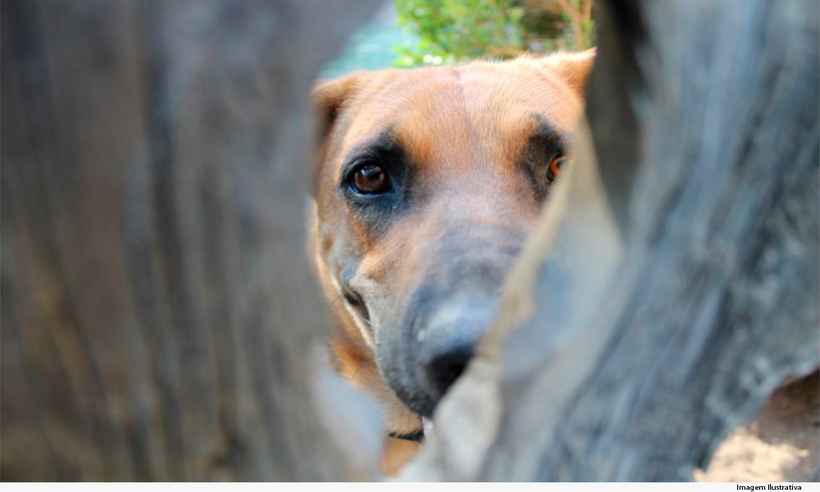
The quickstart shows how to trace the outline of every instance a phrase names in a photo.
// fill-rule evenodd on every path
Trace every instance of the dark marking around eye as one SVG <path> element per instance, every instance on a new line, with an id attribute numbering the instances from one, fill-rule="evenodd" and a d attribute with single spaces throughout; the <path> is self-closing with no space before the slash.
<path id="1" fill-rule="evenodd" d="M 355 216 L 373 232 L 383 229 L 389 224 L 390 218 L 408 206 L 410 192 L 411 170 L 408 164 L 405 151 L 394 136 L 392 130 L 388 129 L 371 139 L 357 146 L 346 156 L 341 172 L 339 192 L 344 200 L 355 212 Z"/>
<path id="2" fill-rule="evenodd" d="M 536 121 L 535 129 L 529 138 L 521 156 L 521 167 L 530 180 L 536 199 L 540 201 L 546 198 L 551 184 L 557 179 L 561 166 L 565 164 L 565 137 L 554 128 L 543 115 L 534 113 L 530 116 Z"/>

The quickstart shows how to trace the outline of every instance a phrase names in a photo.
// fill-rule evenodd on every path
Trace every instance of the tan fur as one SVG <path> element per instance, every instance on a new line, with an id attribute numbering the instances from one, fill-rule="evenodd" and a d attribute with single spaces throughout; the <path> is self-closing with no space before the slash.
<path id="1" fill-rule="evenodd" d="M 442 193 L 441 206 L 431 209 L 430 214 L 456 214 L 469 209 L 471 223 L 491 225 L 516 223 L 526 227 L 538 217 L 539 205 L 522 198 L 513 204 L 504 201 L 482 203 L 487 198 L 463 192 L 474 187 L 491 186 L 502 195 L 528 196 L 525 183 L 515 177 L 515 161 L 534 129 L 533 112 L 542 116 L 562 133 L 571 133 L 582 110 L 582 89 L 594 59 L 594 50 L 579 53 L 560 53 L 544 57 L 524 57 L 508 62 L 477 61 L 460 66 L 359 72 L 318 85 L 312 95 L 320 117 L 320 143 L 313 181 L 314 206 L 310 245 L 318 276 L 333 311 L 337 327 L 329 342 L 340 373 L 385 402 L 389 432 L 408 433 L 419 429 L 420 418 L 406 408 L 386 386 L 375 363 L 368 329 L 342 301 L 338 279 L 341 272 L 335 271 L 327 258 L 340 247 L 338 241 L 354 245 L 362 256 L 355 279 L 365 285 L 388 285 L 391 292 L 400 295 L 415 282 L 427 259 L 416 251 L 415 245 L 441 240 L 437 217 L 410 214 L 391 225 L 389 233 L 375 237 L 352 216 L 344 213 L 336 192 L 344 156 L 357 145 L 390 127 L 427 183 L 460 183 L 459 193 Z M 385 469 L 395 470 L 418 446 L 401 442 L 387 447 L 396 449 L 396 456 L 385 456 Z"/>

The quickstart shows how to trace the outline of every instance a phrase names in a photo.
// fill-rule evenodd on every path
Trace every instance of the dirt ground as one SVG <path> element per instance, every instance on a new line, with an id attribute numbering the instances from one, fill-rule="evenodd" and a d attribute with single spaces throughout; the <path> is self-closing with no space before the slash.
<path id="1" fill-rule="evenodd" d="M 779 389 L 772 396 L 754 421 L 738 429 L 726 439 L 718 449 L 707 472 L 696 472 L 695 479 L 699 481 L 754 482 L 807 481 L 820 481 L 820 371 Z"/>

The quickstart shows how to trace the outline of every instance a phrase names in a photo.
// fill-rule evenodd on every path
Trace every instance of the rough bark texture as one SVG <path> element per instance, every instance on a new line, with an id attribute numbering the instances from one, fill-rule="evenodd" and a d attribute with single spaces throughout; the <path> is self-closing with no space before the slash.
<path id="1" fill-rule="evenodd" d="M 3 480 L 235 480 L 346 479 L 370 473 L 354 455 L 344 457 L 314 409 L 309 384 L 317 380 L 310 348 L 325 332 L 327 322 L 304 255 L 304 220 L 310 132 L 308 90 L 321 65 L 338 52 L 345 38 L 379 2 L 358 0 L 354 3 L 294 0 L 222 1 L 11 0 L 2 2 L 2 195 L 2 434 L 0 472 Z"/>
<path id="2" fill-rule="evenodd" d="M 676 2 L 601 2 L 599 57 L 588 90 L 588 114 L 598 165 L 593 164 L 582 134 L 574 172 L 566 181 L 562 220 L 549 211 L 508 283 L 501 318 L 485 342 L 482 353 L 438 410 L 435 432 L 422 455 L 402 477 L 411 479 L 572 480 L 689 480 L 695 467 L 706 467 L 715 447 L 734 426 L 752 417 L 773 389 L 789 375 L 806 373 L 820 364 L 820 317 L 818 313 L 818 158 L 818 8 L 815 2 L 681 0 Z"/>

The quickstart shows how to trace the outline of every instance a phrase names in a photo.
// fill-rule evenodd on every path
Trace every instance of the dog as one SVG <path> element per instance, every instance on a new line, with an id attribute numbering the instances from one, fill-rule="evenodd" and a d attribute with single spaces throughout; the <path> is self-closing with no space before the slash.
<path id="1" fill-rule="evenodd" d="M 319 144 L 312 175 L 312 210 L 308 245 L 320 284 L 330 304 L 337 328 L 328 340 L 338 372 L 349 380 L 384 402 L 387 428 L 397 458 L 382 464 L 389 473 L 414 452 L 400 441 L 422 441 L 424 419 L 431 419 L 438 402 L 467 366 L 477 342 L 496 315 L 502 281 L 522 247 L 567 159 L 567 147 L 583 108 L 583 90 L 595 56 L 594 49 L 578 53 L 558 53 L 542 57 L 526 56 L 507 62 L 479 61 L 453 66 L 362 71 L 316 85 L 311 96 L 319 119 Z"/>

